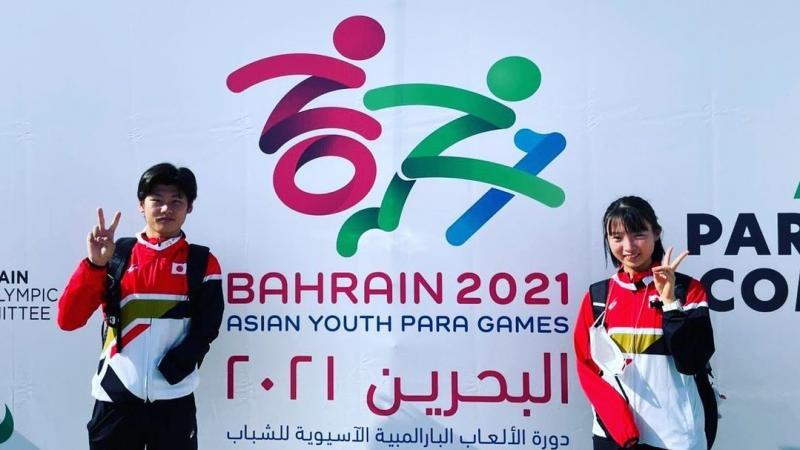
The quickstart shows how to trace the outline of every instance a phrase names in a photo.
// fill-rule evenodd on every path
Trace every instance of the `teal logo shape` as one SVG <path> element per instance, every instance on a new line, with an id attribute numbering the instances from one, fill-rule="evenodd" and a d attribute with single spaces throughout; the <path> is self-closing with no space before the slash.
<path id="1" fill-rule="evenodd" d="M 0 444 L 7 441 L 11 436 L 13 432 L 14 428 L 14 424 L 13 417 L 7 405 L 5 407 L 5 414 L 3 419 L 0 423 Z"/>

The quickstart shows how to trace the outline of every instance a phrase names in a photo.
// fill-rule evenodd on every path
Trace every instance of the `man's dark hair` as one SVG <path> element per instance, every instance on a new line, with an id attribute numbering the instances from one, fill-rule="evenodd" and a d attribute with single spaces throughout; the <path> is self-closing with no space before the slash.
<path id="1" fill-rule="evenodd" d="M 146 170 L 142 175 L 138 185 L 137 196 L 140 202 L 153 191 L 156 185 L 161 185 L 176 186 L 179 191 L 187 198 L 189 207 L 197 197 L 197 186 L 196 179 L 193 173 L 190 169 L 183 167 L 178 168 L 169 163 L 161 163 L 153 166 Z"/>
<path id="2" fill-rule="evenodd" d="M 634 233 L 648 230 L 648 223 L 656 237 L 652 261 L 659 261 L 663 258 L 665 251 L 660 237 L 662 230 L 652 206 L 645 200 L 636 196 L 625 196 L 616 200 L 609 205 L 603 217 L 603 228 L 604 250 L 606 258 L 610 258 L 615 266 L 621 265 L 621 261 L 614 257 L 609 248 L 608 237 L 611 231 L 611 227 L 615 222 L 621 223 L 626 231 Z"/>

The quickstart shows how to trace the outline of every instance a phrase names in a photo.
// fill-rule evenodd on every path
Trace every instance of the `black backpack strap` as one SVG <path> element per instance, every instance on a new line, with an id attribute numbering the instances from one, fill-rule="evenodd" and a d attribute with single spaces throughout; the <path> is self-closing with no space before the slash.
<path id="1" fill-rule="evenodd" d="M 596 282 L 590 285 L 589 293 L 592 304 L 593 316 L 595 322 L 597 319 L 604 310 L 606 305 L 608 292 L 608 287 L 609 279 Z"/>
<path id="2" fill-rule="evenodd" d="M 210 251 L 208 247 L 194 244 L 189 244 L 189 250 L 187 260 L 187 279 L 189 303 L 190 310 L 192 317 L 197 317 L 197 310 L 201 308 L 200 301 L 202 285 L 204 280 Z M 202 362 L 202 357 L 198 363 L 198 368 Z"/>
<path id="3" fill-rule="evenodd" d="M 189 244 L 189 248 L 187 260 L 187 280 L 189 301 L 192 302 L 199 296 L 199 291 L 204 279 L 208 262 L 209 248 L 204 246 L 193 244 Z"/>
<path id="4" fill-rule="evenodd" d="M 692 279 L 690 276 L 677 272 L 675 274 L 676 279 L 675 288 L 675 297 L 685 303 L 688 292 L 689 286 Z"/>
<path id="5" fill-rule="evenodd" d="M 118 239 L 115 244 L 115 249 L 107 268 L 107 297 L 103 307 L 105 315 L 105 322 L 102 330 L 103 340 L 105 339 L 108 327 L 112 327 L 115 331 L 116 343 L 118 352 L 122 351 L 120 293 L 120 284 L 133 248 L 136 243 L 136 238 L 129 237 Z"/>

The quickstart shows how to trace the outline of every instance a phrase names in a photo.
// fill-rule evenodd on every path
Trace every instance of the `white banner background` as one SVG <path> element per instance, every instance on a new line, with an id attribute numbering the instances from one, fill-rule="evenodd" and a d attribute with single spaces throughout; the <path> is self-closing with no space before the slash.
<path id="1" fill-rule="evenodd" d="M 226 315 L 301 315 L 302 332 L 221 332 L 203 366 L 198 403 L 201 448 L 305 448 L 305 442 L 234 442 L 226 437 L 242 429 L 287 426 L 337 433 L 361 426 L 392 431 L 451 427 L 462 436 L 519 428 L 542 435 L 567 435 L 574 450 L 590 447 L 590 411 L 574 375 L 571 332 L 579 301 L 590 282 L 609 276 L 603 258 L 600 218 L 609 201 L 630 192 L 650 199 L 660 217 L 668 244 L 687 247 L 687 213 L 711 213 L 723 223 L 722 237 L 683 263 L 682 271 L 699 277 L 712 268 L 732 268 L 735 280 L 715 283 L 716 297 L 734 298 L 734 310 L 713 314 L 717 351 L 712 361 L 726 395 L 716 449 L 800 449 L 800 398 L 794 378 L 800 367 L 793 345 L 800 337 L 795 305 L 798 294 L 797 250 L 778 256 L 777 214 L 797 212 L 800 202 L 793 197 L 800 179 L 797 124 L 800 119 L 800 63 L 796 57 L 798 4 L 791 2 L 673 2 L 669 4 L 572 2 L 342 2 L 204 2 L 180 5 L 167 3 L 35 2 L 6 4 L 0 20 L 0 150 L 1 158 L 0 271 L 28 271 L 28 284 L 0 282 L 7 291 L 62 288 L 84 251 L 84 236 L 93 224 L 96 206 L 124 212 L 119 230 L 132 235 L 144 226 L 136 210 L 135 186 L 143 169 L 165 160 L 192 167 L 199 179 L 199 196 L 185 228 L 191 241 L 210 245 L 227 272 L 280 273 L 311 283 L 318 273 L 353 272 L 361 284 L 370 272 L 443 274 L 445 297 L 440 306 L 424 298 L 420 304 L 348 303 L 318 305 L 308 292 L 301 304 L 226 304 Z M 275 104 L 301 77 L 271 80 L 237 95 L 225 88 L 227 74 L 251 61 L 282 53 L 307 52 L 337 56 L 330 37 L 341 19 L 360 13 L 383 24 L 387 44 L 376 57 L 358 64 L 368 74 L 365 87 L 329 94 L 313 104 L 364 110 L 363 94 L 373 87 L 416 82 L 446 84 L 488 95 L 486 72 L 497 59 L 514 54 L 532 59 L 542 71 L 542 86 L 532 98 L 511 105 L 518 117 L 513 128 L 484 134 L 455 145 L 448 153 L 512 164 L 522 155 L 513 145 L 513 133 L 520 128 L 563 133 L 568 147 L 540 175 L 566 191 L 565 205 L 552 209 L 519 195 L 462 247 L 452 247 L 443 239 L 446 228 L 488 188 L 461 180 L 424 179 L 413 189 L 397 231 L 367 233 L 356 256 L 344 259 L 334 250 L 338 228 L 354 210 L 378 205 L 391 177 L 414 144 L 459 113 L 426 107 L 406 107 L 369 113 L 383 124 L 382 137 L 368 144 L 378 164 L 378 178 L 369 196 L 348 212 L 318 217 L 302 215 L 281 204 L 272 187 L 272 170 L 283 150 L 268 156 L 258 150 L 259 131 Z M 50 320 L 0 319 L 0 401 L 14 413 L 15 433 L 1 449 L 85 449 L 85 424 L 92 409 L 88 383 L 98 355 L 99 312 L 82 330 L 67 334 L 55 327 L 55 302 L 19 302 L 1 293 L 0 307 L 46 306 Z M 513 392 L 523 370 L 540 380 L 543 353 L 553 354 L 553 397 L 524 417 L 521 405 L 464 403 L 453 417 L 425 416 L 425 407 L 449 407 L 449 372 L 458 370 L 465 392 L 492 395 L 495 383 L 474 378 L 483 369 L 505 373 Z M 370 383 L 389 396 L 392 376 L 402 377 L 404 392 L 427 393 L 431 371 L 441 372 L 440 399 L 429 403 L 409 403 L 385 420 L 371 413 L 364 402 Z M 744 303 L 739 285 L 756 268 L 773 268 L 789 282 L 788 301 L 774 312 L 757 312 Z M 569 333 L 483 333 L 476 328 L 478 316 L 567 316 Z M 391 315 L 394 332 L 314 332 L 306 315 Z M 326 157 L 299 172 L 297 184 L 316 192 L 339 188 L 353 175 L 348 163 Z M 725 256 L 725 249 L 739 213 L 756 213 L 771 254 L 758 256 L 752 247 Z M 469 333 L 399 332 L 401 315 L 467 316 Z M 485 286 L 498 271 L 512 273 L 520 286 L 515 302 L 506 306 L 495 305 Z M 538 271 L 550 277 L 550 305 L 524 305 L 525 275 Z M 458 276 L 466 271 L 481 275 L 481 305 L 457 305 Z M 289 361 L 295 355 L 312 355 L 313 362 L 300 367 L 298 400 L 289 400 Z M 233 355 L 249 355 L 250 361 L 236 366 L 235 399 L 226 399 L 227 361 Z M 560 403 L 559 354 L 569 353 L 568 403 Z M 335 400 L 326 401 L 324 360 L 335 356 Z M 555 275 L 569 275 L 569 303 L 561 305 Z M 755 287 L 760 299 L 770 299 L 774 289 L 764 281 Z M 373 440 L 368 444 L 334 444 L 340 448 L 389 448 Z M 276 382 L 268 393 L 258 385 L 265 376 Z"/>

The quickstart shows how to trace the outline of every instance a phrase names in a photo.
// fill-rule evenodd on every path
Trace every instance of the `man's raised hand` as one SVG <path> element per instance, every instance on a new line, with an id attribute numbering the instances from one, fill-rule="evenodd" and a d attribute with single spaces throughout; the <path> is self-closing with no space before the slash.
<path id="1" fill-rule="evenodd" d="M 114 234 L 121 217 L 121 213 L 117 211 L 109 227 L 106 228 L 105 218 L 102 208 L 98 208 L 97 213 L 98 223 L 87 236 L 87 248 L 88 260 L 93 264 L 99 266 L 106 266 L 113 255 L 115 247 L 114 238 Z"/>

